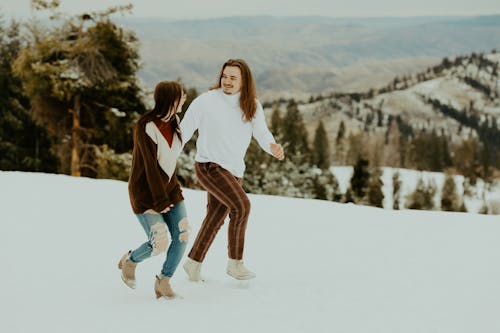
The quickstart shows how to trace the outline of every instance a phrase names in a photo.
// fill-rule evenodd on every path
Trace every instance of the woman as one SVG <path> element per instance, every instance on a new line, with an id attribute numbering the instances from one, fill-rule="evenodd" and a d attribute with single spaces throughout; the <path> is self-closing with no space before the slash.
<path id="1" fill-rule="evenodd" d="M 201 264 L 218 231 L 224 222 L 225 217 L 229 214 L 230 219 L 228 231 L 228 258 L 227 273 L 234 278 L 242 280 L 255 278 L 255 274 L 243 265 L 243 257 L 246 227 L 250 211 L 250 202 L 242 187 L 242 180 L 245 168 L 244 157 L 253 135 L 263 150 L 264 150 L 280 160 L 284 158 L 282 146 L 276 143 L 266 124 L 262 106 L 256 98 L 256 91 L 251 71 L 245 61 L 240 59 L 230 59 L 223 64 L 216 85 L 209 91 L 196 98 L 189 107 L 180 125 L 184 144 L 190 140 L 195 130 L 198 130 L 197 148 L 195 169 L 199 182 L 207 191 L 208 198 L 207 213 L 193 246 L 183 267 L 192 281 L 201 281 Z"/>
<path id="2" fill-rule="evenodd" d="M 170 233 L 171 240 L 161 272 L 156 278 L 154 289 L 157 298 L 161 297 L 172 298 L 176 296 L 170 285 L 170 281 L 184 253 L 188 239 L 188 225 L 182 193 L 176 174 L 176 162 L 182 148 L 182 140 L 180 132 L 179 123 L 176 113 L 180 112 L 186 98 L 182 86 L 177 82 L 165 81 L 157 84 L 154 93 L 155 107 L 140 118 L 134 130 L 134 145 L 131 171 L 128 187 L 131 206 L 147 236 L 148 240 L 136 249 L 123 255 L 118 265 L 122 272 L 122 279 L 129 288 L 135 289 L 135 270 L 137 263 L 166 251 L 168 243 L 167 227 Z"/>

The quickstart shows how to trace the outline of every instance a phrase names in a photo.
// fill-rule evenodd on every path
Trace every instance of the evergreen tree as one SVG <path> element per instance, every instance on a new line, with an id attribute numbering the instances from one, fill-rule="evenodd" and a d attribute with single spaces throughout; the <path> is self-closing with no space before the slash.
<path id="1" fill-rule="evenodd" d="M 345 124 L 343 120 L 342 120 L 339 126 L 339 128 L 336 139 L 336 143 L 339 144 L 340 141 L 344 139 L 345 135 Z"/>
<path id="2" fill-rule="evenodd" d="M 69 172 L 73 175 L 80 175 L 83 169 L 85 175 L 97 175 L 96 148 L 105 144 L 118 153 L 128 152 L 132 147 L 132 124 L 145 109 L 142 99 L 142 94 L 135 77 L 139 64 L 137 39 L 133 33 L 122 30 L 110 20 L 110 15 L 119 11 L 129 10 L 132 6 L 113 7 L 105 11 L 64 18 L 62 25 L 53 25 L 47 29 L 39 25 L 30 28 L 31 40 L 20 53 L 14 64 L 15 72 L 21 77 L 24 91 L 31 101 L 33 114 L 57 139 L 56 146 L 61 167 L 61 172 Z M 31 0 L 36 8 L 48 8 L 60 17 L 55 11 L 59 3 L 36 0 Z M 69 142 L 67 136 L 73 138 Z"/>
<path id="3" fill-rule="evenodd" d="M 412 193 L 407 196 L 406 201 L 406 208 L 412 209 L 425 210 L 433 210 L 435 206 L 434 205 L 434 198 L 436 191 L 435 183 L 430 182 L 426 185 L 421 177 L 417 183 L 416 189 Z"/>
<path id="4" fill-rule="evenodd" d="M 317 128 L 315 132 L 313 151 L 312 160 L 312 164 L 323 170 L 327 170 L 330 166 L 330 154 L 329 141 L 322 121 L 320 121 Z"/>
<path id="5" fill-rule="evenodd" d="M 456 192 L 456 185 L 454 180 L 451 175 L 447 174 L 443 185 L 441 197 L 441 209 L 444 211 L 458 211 L 460 208 L 460 204 L 458 196 Z"/>
<path id="6" fill-rule="evenodd" d="M 0 92 L 0 170 L 57 172 L 57 160 L 51 151 L 51 140 L 46 130 L 34 122 L 29 112 L 30 105 L 28 100 L 22 93 L 22 85 L 20 79 L 13 74 L 12 63 L 17 57 L 22 47 L 18 22 L 12 22 L 10 26 L 5 28 L 0 16 L 0 83 L 1 87 Z"/>
<path id="7" fill-rule="evenodd" d="M 391 119 L 386 135 L 386 143 L 387 145 L 384 151 L 384 158 L 383 162 L 385 166 L 396 167 L 401 167 L 401 133 L 397 122 L 395 119 Z"/>
<path id="8" fill-rule="evenodd" d="M 283 137 L 282 132 L 283 126 L 282 121 L 283 121 L 281 116 L 280 105 L 279 103 L 274 103 L 273 108 L 271 120 L 271 131 L 275 137 L 276 141 L 281 142 L 281 138 Z"/>
<path id="9" fill-rule="evenodd" d="M 350 165 L 356 164 L 361 159 L 365 158 L 366 154 L 366 147 L 364 139 L 362 133 L 357 133 L 355 134 L 351 134 L 348 138 L 347 143 L 348 151 L 346 157 L 346 163 Z"/>
<path id="10" fill-rule="evenodd" d="M 314 194 L 316 199 L 323 200 L 327 200 L 327 194 L 325 185 L 321 183 L 317 174 L 313 182 L 314 190 Z"/>
<path id="11" fill-rule="evenodd" d="M 336 140 L 335 141 L 335 145 L 334 158 L 335 162 L 341 165 L 345 165 L 346 163 L 347 151 L 345 133 L 346 131 L 344 121 L 341 121 L 337 134 Z"/>
<path id="12" fill-rule="evenodd" d="M 398 171 L 393 174 L 392 180 L 393 186 L 393 209 L 395 210 L 399 210 L 400 208 L 400 197 L 401 185 L 402 183 L 400 179 L 400 175 Z"/>
<path id="13" fill-rule="evenodd" d="M 245 172 L 245 180 L 243 185 L 246 191 L 252 193 L 258 194 L 263 193 L 263 189 L 265 174 L 270 171 L 268 168 L 270 163 L 275 163 L 271 161 L 272 157 L 262 150 L 256 141 L 253 138 L 246 153 L 245 158 L 246 171 Z"/>
<path id="14" fill-rule="evenodd" d="M 377 207 L 383 208 L 383 203 L 384 195 L 382 189 L 383 183 L 381 179 L 382 174 L 382 170 L 379 168 L 374 168 L 370 173 L 368 188 L 367 195 L 367 200 L 369 205 Z"/>
<path id="15" fill-rule="evenodd" d="M 453 159 L 453 163 L 459 173 L 461 173 L 465 177 L 469 179 L 471 185 L 475 185 L 477 179 L 479 175 L 479 171 L 480 167 L 478 160 L 479 154 L 479 144 L 475 138 L 470 138 L 465 140 L 455 149 Z"/>
<path id="16" fill-rule="evenodd" d="M 287 111 L 282 123 L 283 124 L 281 132 L 283 136 L 283 144 L 286 149 L 287 156 L 302 156 L 303 160 L 303 163 L 309 162 L 309 158 L 310 154 L 307 141 L 308 135 L 303 119 L 299 111 L 297 103 L 292 99 L 287 106 Z"/>
<path id="17" fill-rule="evenodd" d="M 313 168 L 308 172 L 316 172 L 313 183 L 314 189 L 314 198 L 323 200 L 327 200 L 331 201 L 340 202 L 342 198 L 342 194 L 340 191 L 340 187 L 337 178 L 328 170 L 321 170 L 317 169 L 317 173 Z"/>
<path id="18" fill-rule="evenodd" d="M 359 158 L 354 168 L 353 174 L 350 180 L 350 188 L 352 192 L 351 194 L 355 203 L 365 203 L 365 198 L 368 188 L 370 174 L 368 169 L 369 163 L 367 160 Z"/>

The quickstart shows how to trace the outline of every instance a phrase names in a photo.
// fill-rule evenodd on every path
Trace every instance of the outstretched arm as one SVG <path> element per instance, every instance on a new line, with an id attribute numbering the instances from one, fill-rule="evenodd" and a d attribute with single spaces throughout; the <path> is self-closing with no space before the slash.
<path id="1" fill-rule="evenodd" d="M 190 140 L 196 130 L 198 129 L 200 120 L 201 113 L 200 111 L 201 107 L 201 103 L 199 97 L 194 99 L 186 111 L 184 116 L 179 126 L 180 126 L 183 148 L 186 143 Z"/>

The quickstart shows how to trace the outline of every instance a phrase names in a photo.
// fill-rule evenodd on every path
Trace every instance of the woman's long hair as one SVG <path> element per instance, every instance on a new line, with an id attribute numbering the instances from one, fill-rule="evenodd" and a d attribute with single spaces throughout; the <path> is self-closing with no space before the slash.
<path id="1" fill-rule="evenodd" d="M 241 70 L 242 79 L 240 101 L 240 108 L 242 109 L 245 122 L 246 121 L 250 121 L 254 118 L 256 111 L 257 107 L 256 96 L 256 90 L 253 77 L 250 69 L 248 65 L 244 60 L 240 59 L 228 59 L 223 65 L 218 76 L 217 83 L 209 89 L 218 89 L 222 87 L 221 82 L 224 69 L 228 66 L 237 67 Z"/>
<path id="2" fill-rule="evenodd" d="M 179 82 L 173 81 L 162 81 L 157 84 L 154 91 L 154 98 L 155 104 L 153 109 L 142 115 L 137 124 L 144 126 L 147 122 L 165 118 L 170 112 L 174 112 L 169 122 L 171 123 L 173 131 L 181 141 L 181 136 L 178 117 L 175 115 L 176 108 L 181 99 L 183 91 L 183 87 Z"/>

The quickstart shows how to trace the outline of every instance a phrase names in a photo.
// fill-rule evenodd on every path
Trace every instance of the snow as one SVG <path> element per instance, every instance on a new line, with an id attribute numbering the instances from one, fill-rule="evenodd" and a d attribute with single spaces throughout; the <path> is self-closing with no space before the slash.
<path id="1" fill-rule="evenodd" d="M 219 233 L 204 263 L 203 274 L 207 281 L 199 284 L 189 282 L 180 267 L 172 281 L 173 288 L 184 298 L 173 300 L 155 300 L 153 290 L 154 276 L 160 269 L 162 258 L 155 257 L 138 265 L 136 290 L 128 289 L 121 280 L 116 264 L 123 253 L 143 241 L 145 237 L 129 206 L 126 182 L 80 178 L 58 175 L 0 171 L 1 250 L 0 255 L 1 268 L 0 332 L 128 332 L 157 331 L 190 332 L 329 332 L 391 333 L 436 332 L 444 333 L 499 332 L 500 286 L 500 217 L 491 215 L 400 210 L 396 211 L 322 201 L 251 195 L 252 211 L 247 232 L 245 263 L 258 274 L 255 280 L 242 282 L 231 279 L 225 272 L 227 223 Z M 205 192 L 184 189 L 188 212 L 194 234 L 198 230 L 205 211 Z"/>

